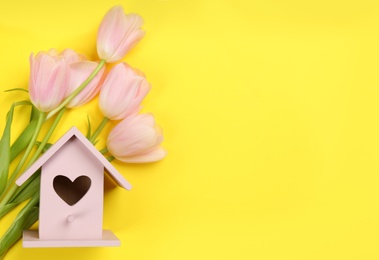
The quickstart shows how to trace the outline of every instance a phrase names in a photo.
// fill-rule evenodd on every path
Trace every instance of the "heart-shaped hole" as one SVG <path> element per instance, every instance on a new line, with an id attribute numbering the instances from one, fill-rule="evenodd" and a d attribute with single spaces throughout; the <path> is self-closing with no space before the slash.
<path id="1" fill-rule="evenodd" d="M 65 201 L 68 205 L 72 206 L 82 199 L 90 188 L 91 184 L 91 179 L 87 176 L 82 175 L 77 178 L 72 182 L 67 176 L 59 175 L 54 178 L 53 182 L 53 186 L 55 191 L 63 201 Z"/>

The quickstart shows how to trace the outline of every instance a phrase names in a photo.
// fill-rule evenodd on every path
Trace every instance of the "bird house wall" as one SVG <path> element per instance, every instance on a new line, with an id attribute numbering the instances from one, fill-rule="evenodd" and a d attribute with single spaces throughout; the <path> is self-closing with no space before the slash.
<path id="1" fill-rule="evenodd" d="M 42 166 L 41 179 L 39 230 L 39 237 L 44 240 L 57 239 L 100 239 L 102 234 L 103 201 L 104 185 L 104 169 L 102 164 L 84 146 L 77 138 L 73 137 L 64 145 Z"/>

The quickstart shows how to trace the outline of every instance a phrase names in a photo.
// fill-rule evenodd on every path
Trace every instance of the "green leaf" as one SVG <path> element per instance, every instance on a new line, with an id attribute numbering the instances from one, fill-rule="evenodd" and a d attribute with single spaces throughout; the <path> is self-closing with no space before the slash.
<path id="1" fill-rule="evenodd" d="M 38 111 L 33 105 L 32 108 L 30 116 L 30 122 L 16 140 L 13 144 L 12 143 L 11 150 L 10 161 L 12 162 L 28 145 L 32 137 L 38 122 Z M 32 104 L 28 101 L 22 101 L 18 102 L 18 105 L 22 104 L 26 104 L 30 105 Z"/>
<path id="2" fill-rule="evenodd" d="M 38 120 L 40 113 L 37 108 L 33 105 L 32 108 L 30 118 L 30 122 L 36 120 Z"/>
<path id="3" fill-rule="evenodd" d="M 86 136 L 87 139 L 90 139 L 91 137 L 91 124 L 90 119 L 88 113 L 87 115 L 88 129 Z"/>
<path id="4" fill-rule="evenodd" d="M 32 103 L 28 100 L 22 100 L 24 101 L 19 101 L 14 103 L 15 108 L 17 106 L 28 105 L 32 105 Z"/>
<path id="5" fill-rule="evenodd" d="M 14 203 L 18 204 L 23 202 L 27 200 L 32 197 L 32 195 L 37 193 L 40 189 L 40 169 L 29 178 L 33 179 L 26 185 L 28 186 L 22 186 L 20 187 L 21 189 L 22 190 L 18 191 L 16 196 L 10 200 L 10 203 Z"/>
<path id="6" fill-rule="evenodd" d="M 22 91 L 28 93 L 29 93 L 29 91 L 25 89 L 21 88 L 14 88 L 12 89 L 8 89 L 3 92 L 7 92 L 18 91 Z"/>
<path id="7" fill-rule="evenodd" d="M 21 210 L 18 214 L 16 218 L 14 219 L 16 220 L 22 217 L 23 217 L 24 214 L 32 208 L 40 204 L 39 203 L 40 195 L 38 191 L 37 193 L 33 194 L 33 195 L 26 205 Z"/>
<path id="8" fill-rule="evenodd" d="M 10 154 L 11 152 L 10 159 L 12 162 L 28 145 L 32 137 L 38 122 L 37 120 L 32 120 L 28 125 L 23 131 L 12 145 L 11 147 Z"/>
<path id="9" fill-rule="evenodd" d="M 6 126 L 5 126 L 2 138 L 0 142 L 0 158 L 1 162 L 0 167 L 0 195 L 2 195 L 4 191 L 7 184 L 9 168 L 10 160 L 10 146 L 11 130 L 11 126 L 13 118 L 14 105 L 12 105 L 7 115 Z"/>
<path id="10" fill-rule="evenodd" d="M 2 217 L 9 213 L 12 209 L 21 203 L 29 199 L 34 196 L 35 198 L 35 194 L 39 194 L 40 186 L 40 176 L 41 170 L 39 169 L 38 171 L 29 178 L 27 182 L 25 182 L 22 186 L 18 188 L 16 192 L 6 205 L 4 207 L 0 208 L 0 219 L 1 221 Z M 13 205 L 11 206 L 7 207 L 9 206 L 7 205 Z"/>
<path id="11" fill-rule="evenodd" d="M 6 232 L 1 239 L 0 244 L 0 258 L 6 254 L 7 252 L 12 246 L 14 244 L 20 239 L 21 239 L 23 231 L 30 228 L 38 219 L 39 211 L 38 207 L 34 207 L 28 211 L 21 217 L 20 218 L 15 220 Z"/>
<path id="12" fill-rule="evenodd" d="M 18 205 L 20 204 L 17 203 L 10 203 L 0 208 L 0 219 L 8 213 Z"/>
<path id="13" fill-rule="evenodd" d="M 3 257 L 13 244 L 17 242 L 22 236 L 23 230 L 28 229 L 38 220 L 39 214 L 39 208 L 34 204 L 33 207 L 30 207 L 32 201 L 34 203 L 33 198 L 18 215 L 12 224 L 4 234 L 0 241 L 0 258 Z"/>

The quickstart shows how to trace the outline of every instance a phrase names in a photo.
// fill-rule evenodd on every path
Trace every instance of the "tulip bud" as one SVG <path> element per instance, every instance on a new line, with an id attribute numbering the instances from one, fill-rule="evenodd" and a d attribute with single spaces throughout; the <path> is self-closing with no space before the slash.
<path id="1" fill-rule="evenodd" d="M 122 121 L 111 130 L 107 140 L 107 147 L 109 152 L 118 160 L 128 163 L 141 163 L 158 161 L 164 158 L 167 153 L 164 149 L 159 146 L 163 140 L 163 136 L 161 128 L 155 124 L 155 121 L 153 116 L 149 114 L 133 114 Z"/>
<path id="2" fill-rule="evenodd" d="M 65 97 L 68 85 L 69 77 L 69 66 L 64 57 L 56 54 L 53 49 L 48 52 L 39 52 L 35 57 L 31 53 L 30 60 L 30 65 L 29 92 L 32 103 L 42 112 L 49 112 L 57 107 Z"/>
<path id="3" fill-rule="evenodd" d="M 109 63 L 116 62 L 123 58 L 129 50 L 131 50 L 143 37 L 145 33 L 141 28 L 143 21 L 139 15 L 135 14 L 125 14 L 123 8 L 120 6 L 113 6 L 105 15 L 99 27 L 97 38 L 97 50 L 99 57 Z"/>
<path id="4" fill-rule="evenodd" d="M 145 77 L 125 63 L 120 63 L 113 67 L 105 79 L 100 91 L 99 106 L 104 116 L 112 120 L 120 120 L 134 113 L 137 113 L 140 109 L 140 104 L 150 89 L 150 86 Z"/>

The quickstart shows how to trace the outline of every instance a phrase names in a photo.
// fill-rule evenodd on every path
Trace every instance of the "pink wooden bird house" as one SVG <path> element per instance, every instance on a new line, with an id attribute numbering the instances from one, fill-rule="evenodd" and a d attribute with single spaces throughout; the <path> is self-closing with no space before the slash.
<path id="1" fill-rule="evenodd" d="M 111 231 L 102 229 L 103 213 L 104 171 L 121 187 L 128 190 L 132 187 L 128 182 L 108 161 L 80 132 L 77 128 L 73 127 L 30 167 L 17 181 L 17 185 L 21 185 L 41 168 L 39 231 L 24 231 L 23 242 L 23 247 L 70 247 L 93 246 L 119 246 L 120 242 Z"/>

